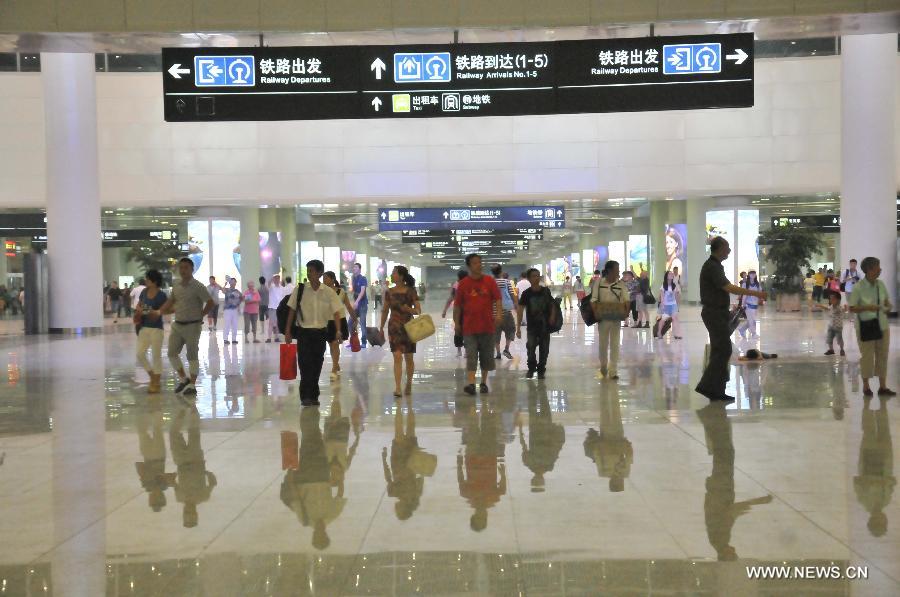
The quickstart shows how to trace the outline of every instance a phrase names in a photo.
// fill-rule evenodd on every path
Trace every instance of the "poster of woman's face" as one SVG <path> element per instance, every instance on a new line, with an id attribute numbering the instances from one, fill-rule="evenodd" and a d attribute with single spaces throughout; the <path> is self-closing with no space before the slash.
<path id="1" fill-rule="evenodd" d="M 678 269 L 678 273 L 682 278 L 686 277 L 685 265 L 686 261 L 687 237 L 687 229 L 686 224 L 667 224 L 665 231 L 664 242 L 666 261 L 666 271 L 673 271 L 676 266 Z"/>

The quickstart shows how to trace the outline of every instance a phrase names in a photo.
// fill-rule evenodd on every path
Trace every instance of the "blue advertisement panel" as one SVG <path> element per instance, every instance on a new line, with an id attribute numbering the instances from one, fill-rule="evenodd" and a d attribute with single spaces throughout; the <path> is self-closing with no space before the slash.
<path id="1" fill-rule="evenodd" d="M 544 206 L 513 206 L 508 207 L 434 208 L 389 208 L 379 209 L 379 231 L 440 230 L 452 230 L 468 226 L 484 227 L 497 230 L 512 229 L 530 226 L 542 228 L 552 228 L 561 229 L 565 228 L 565 211 L 564 207 Z"/>

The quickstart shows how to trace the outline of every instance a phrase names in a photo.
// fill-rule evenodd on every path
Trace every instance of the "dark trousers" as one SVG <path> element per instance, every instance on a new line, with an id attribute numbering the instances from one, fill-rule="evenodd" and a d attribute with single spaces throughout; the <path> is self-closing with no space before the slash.
<path id="1" fill-rule="evenodd" d="M 327 328 L 315 329 L 301 328 L 299 333 L 297 354 L 300 379 L 300 394 L 301 402 L 318 401 L 319 392 L 319 379 L 323 365 L 326 348 Z"/>
<path id="2" fill-rule="evenodd" d="M 527 335 L 527 365 L 529 370 L 534 371 L 545 372 L 549 350 L 550 338 L 550 334 L 545 331 L 536 331 L 528 330 Z"/>
<path id="3" fill-rule="evenodd" d="M 729 362 L 732 354 L 731 331 L 729 325 L 730 315 L 728 309 L 716 309 L 704 307 L 700 314 L 709 334 L 710 342 L 709 361 L 697 387 L 698 391 L 715 396 L 724 396 L 727 382 L 729 378 Z"/>

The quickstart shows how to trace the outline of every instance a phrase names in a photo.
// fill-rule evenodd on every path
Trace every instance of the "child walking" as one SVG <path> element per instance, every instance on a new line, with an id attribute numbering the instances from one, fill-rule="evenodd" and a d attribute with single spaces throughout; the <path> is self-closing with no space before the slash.
<path id="1" fill-rule="evenodd" d="M 836 339 L 840 348 L 840 356 L 845 356 L 844 343 L 842 332 L 846 307 L 841 305 L 841 295 L 838 291 L 829 293 L 830 314 L 831 318 L 828 327 L 826 341 L 828 345 L 828 349 L 825 355 L 835 355 L 833 347 L 834 340 Z"/>

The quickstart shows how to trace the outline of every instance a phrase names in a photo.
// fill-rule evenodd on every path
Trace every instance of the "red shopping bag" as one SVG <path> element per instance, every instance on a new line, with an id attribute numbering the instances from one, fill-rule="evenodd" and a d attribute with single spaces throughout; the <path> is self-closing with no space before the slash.
<path id="1" fill-rule="evenodd" d="M 361 345 L 359 336 L 358 331 L 354 330 L 350 338 L 350 344 L 352 352 L 359 352 L 361 349 Z"/>
<path id="2" fill-rule="evenodd" d="M 289 344 L 280 344 L 280 380 L 294 380 L 297 376 L 297 345 L 293 343 Z"/>

